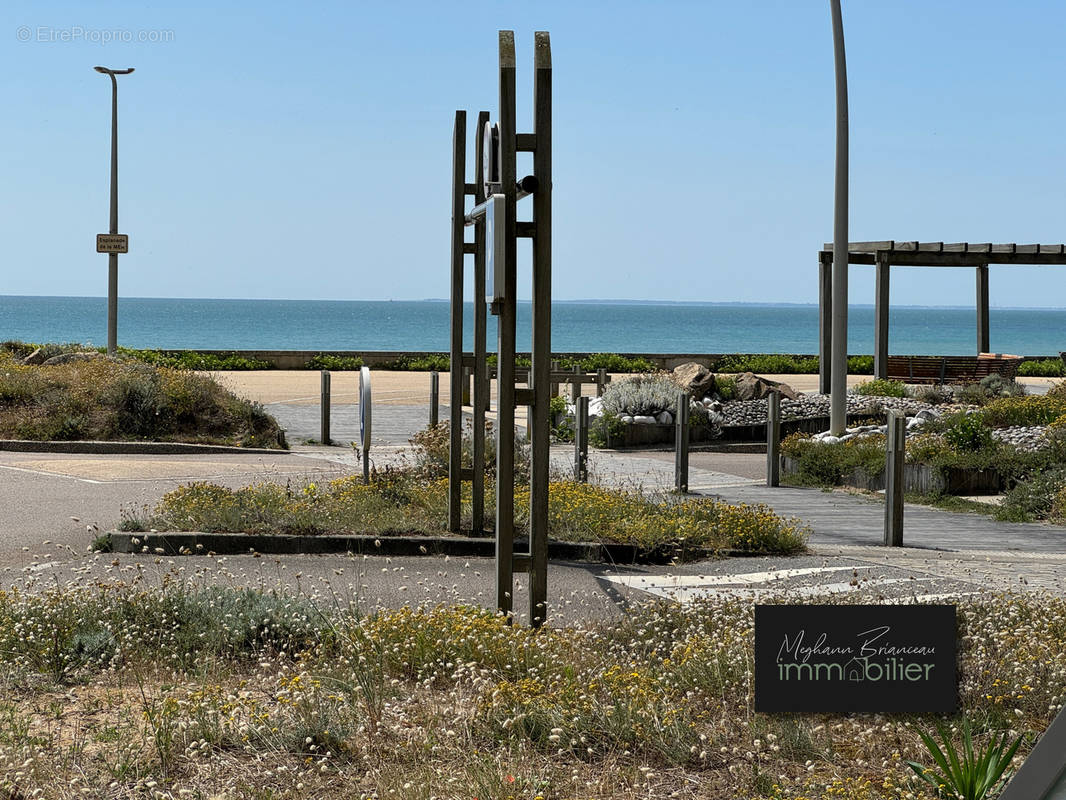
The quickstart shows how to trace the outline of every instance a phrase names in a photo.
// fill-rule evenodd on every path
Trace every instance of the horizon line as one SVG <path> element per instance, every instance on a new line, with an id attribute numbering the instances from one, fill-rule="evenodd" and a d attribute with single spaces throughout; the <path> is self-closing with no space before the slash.
<path id="1" fill-rule="evenodd" d="M 576 299 L 553 299 L 552 304 L 694 306 L 717 307 L 751 306 L 759 307 L 819 308 L 817 302 L 762 301 L 732 301 L 724 300 L 712 301 L 688 300 L 603 298 L 580 298 Z M 239 297 L 196 297 L 120 296 L 119 300 L 228 301 L 251 302 L 291 302 L 346 303 L 352 302 L 385 303 L 395 302 L 408 303 L 450 303 L 449 298 L 351 298 L 339 299 L 335 298 Z M 12 298 L 33 299 L 83 299 L 106 300 L 106 295 L 34 295 L 0 294 L 0 299 Z M 922 305 L 901 303 L 893 304 L 890 308 L 961 310 L 976 310 L 973 305 Z M 1061 311 L 1066 309 L 1061 306 L 1003 306 L 992 304 L 989 309 L 1029 311 Z M 849 303 L 850 308 L 875 308 L 872 303 Z M 530 304 L 531 299 L 518 299 L 518 304 Z M 467 305 L 473 300 L 465 300 Z"/>

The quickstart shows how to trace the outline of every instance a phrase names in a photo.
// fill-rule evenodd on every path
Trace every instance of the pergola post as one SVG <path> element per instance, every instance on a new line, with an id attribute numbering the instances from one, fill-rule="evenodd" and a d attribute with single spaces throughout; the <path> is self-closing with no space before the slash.
<path id="1" fill-rule="evenodd" d="M 453 165 L 451 233 L 450 376 L 449 449 L 449 498 L 448 531 L 459 532 L 461 517 L 461 491 L 462 469 L 461 465 L 463 329 L 465 208 L 466 136 L 466 111 L 456 110 L 453 132 Z"/>
<path id="2" fill-rule="evenodd" d="M 831 387 L 831 348 L 832 326 L 832 254 L 823 251 L 819 255 L 819 282 L 818 286 L 819 306 L 819 394 L 829 394 Z"/>
<path id="3" fill-rule="evenodd" d="M 977 345 L 978 353 L 990 352 L 989 296 L 989 271 L 988 264 L 983 264 L 976 267 L 976 298 L 977 320 Z"/>
<path id="4" fill-rule="evenodd" d="M 890 285 L 890 258 L 887 251 L 879 251 L 876 255 L 875 312 L 874 359 L 874 378 L 879 379 L 886 379 L 888 372 L 887 365 L 888 359 L 889 323 Z"/>

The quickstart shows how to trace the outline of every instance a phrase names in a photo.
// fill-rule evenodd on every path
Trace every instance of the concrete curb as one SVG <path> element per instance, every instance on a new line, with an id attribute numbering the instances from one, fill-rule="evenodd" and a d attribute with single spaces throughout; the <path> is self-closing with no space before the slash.
<path id="1" fill-rule="evenodd" d="M 167 455 L 190 454 L 244 454 L 273 455 L 290 454 L 289 450 L 259 448 L 248 448 L 220 445 L 185 443 L 180 442 L 134 441 L 45 441 L 23 440 L 0 440 L 0 451 L 55 453 L 86 454 L 146 454 Z"/>
<path id="2" fill-rule="evenodd" d="M 397 556 L 445 555 L 449 556 L 495 558 L 495 539 L 489 538 L 406 535 L 305 535 L 175 532 L 132 533 L 115 531 L 108 534 L 114 553 L 168 555 L 273 555 L 350 553 L 356 555 Z M 665 547 L 650 551 L 634 545 L 610 543 L 579 543 L 552 541 L 548 547 L 549 559 L 572 561 L 585 561 L 612 564 L 669 564 L 679 555 L 677 547 Z M 716 556 L 757 556 L 763 554 L 732 551 L 715 551 L 700 547 L 685 553 L 685 560 L 697 560 Z M 515 541 L 516 552 L 529 547 L 525 541 Z"/>

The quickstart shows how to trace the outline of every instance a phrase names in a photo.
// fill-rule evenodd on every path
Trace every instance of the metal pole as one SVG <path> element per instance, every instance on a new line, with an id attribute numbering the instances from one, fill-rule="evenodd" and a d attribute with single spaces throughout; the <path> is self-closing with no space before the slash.
<path id="1" fill-rule="evenodd" d="M 681 493 L 688 493 L 688 471 L 689 433 L 689 397 L 687 393 L 679 392 L 677 399 L 677 412 L 675 422 L 675 489 Z"/>
<path id="2" fill-rule="evenodd" d="M 118 133 L 117 112 L 117 79 L 113 73 L 109 73 L 112 83 L 113 92 L 112 101 L 111 157 L 110 196 L 110 217 L 109 234 L 118 234 L 118 148 L 117 137 Z M 110 253 L 108 264 L 108 327 L 107 354 L 114 356 L 117 346 L 118 253 Z"/>
<path id="3" fill-rule="evenodd" d="M 847 78 L 841 0 L 830 0 L 833 26 L 837 117 L 836 134 L 834 237 L 832 280 L 832 335 L 830 432 L 836 436 L 843 434 L 846 426 L 848 288 L 848 159 L 849 155 Z"/>
<path id="4" fill-rule="evenodd" d="M 439 373 L 436 371 L 431 371 L 430 376 L 430 398 L 429 421 L 429 427 L 432 428 L 436 427 L 438 423 L 439 405 Z"/>
<path id="5" fill-rule="evenodd" d="M 320 440 L 323 445 L 331 445 L 330 424 L 331 382 L 331 372 L 322 369 L 321 374 L 320 403 Z"/>
<path id="6" fill-rule="evenodd" d="M 886 458 L 884 546 L 903 547 L 903 507 L 906 422 L 905 416 L 895 411 L 890 411 L 888 417 L 888 433 Z"/>
<path id="7" fill-rule="evenodd" d="M 588 476 L 587 466 L 588 452 L 588 428 L 589 398 L 582 396 L 575 407 L 575 452 L 574 471 L 575 481 L 582 483 L 587 482 Z"/>
<path id="8" fill-rule="evenodd" d="M 767 487 L 776 487 L 780 485 L 780 445 L 781 411 L 780 404 L 781 396 L 779 392 L 773 391 L 768 396 L 767 433 Z"/>

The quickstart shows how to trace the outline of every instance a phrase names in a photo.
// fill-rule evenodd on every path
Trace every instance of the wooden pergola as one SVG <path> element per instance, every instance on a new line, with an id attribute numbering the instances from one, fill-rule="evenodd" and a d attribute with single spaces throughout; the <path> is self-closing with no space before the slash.
<path id="1" fill-rule="evenodd" d="M 1066 245 L 919 242 L 918 241 L 883 241 L 853 242 L 848 245 L 848 264 L 871 265 L 876 266 L 875 312 L 874 377 L 887 378 L 889 330 L 889 301 L 890 267 L 895 266 L 938 267 L 970 267 L 976 270 L 977 352 L 988 352 L 990 348 L 989 323 L 989 265 L 1066 265 Z M 830 393 L 832 323 L 832 294 L 831 290 L 833 243 L 825 243 L 819 254 L 819 357 L 820 369 L 819 392 Z"/>

